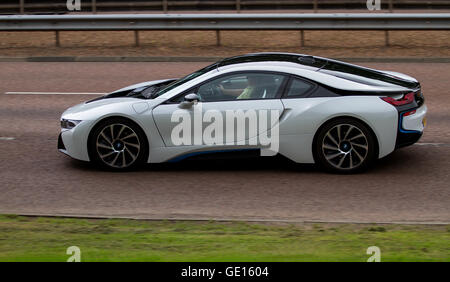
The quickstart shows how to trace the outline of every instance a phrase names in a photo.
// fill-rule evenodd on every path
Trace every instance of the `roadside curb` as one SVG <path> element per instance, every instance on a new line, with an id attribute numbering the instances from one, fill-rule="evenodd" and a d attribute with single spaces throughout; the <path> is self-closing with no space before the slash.
<path id="1" fill-rule="evenodd" d="M 155 56 L 139 57 L 117 56 L 33 56 L 31 57 L 0 57 L 0 62 L 215 62 L 225 58 L 218 56 Z M 420 58 L 412 57 L 388 57 L 384 58 L 368 57 L 340 57 L 334 59 L 348 62 L 387 63 L 450 63 L 450 57 L 424 57 Z"/>
<path id="2" fill-rule="evenodd" d="M 450 222 L 440 221 L 391 221 L 393 222 L 385 221 L 358 221 L 336 220 L 312 220 L 286 219 L 242 218 L 221 218 L 213 217 L 209 218 L 199 217 L 163 217 L 141 216 L 135 216 L 119 215 L 115 216 L 80 214 L 62 214 L 54 213 L 56 214 L 26 213 L 4 213 L 0 212 L 3 215 L 11 215 L 34 217 L 43 217 L 66 218 L 95 219 L 125 219 L 134 220 L 157 221 L 183 221 L 206 222 L 214 221 L 217 222 L 240 222 L 263 223 L 275 223 L 298 224 L 356 224 L 367 225 L 371 224 L 394 225 L 449 225 Z"/>

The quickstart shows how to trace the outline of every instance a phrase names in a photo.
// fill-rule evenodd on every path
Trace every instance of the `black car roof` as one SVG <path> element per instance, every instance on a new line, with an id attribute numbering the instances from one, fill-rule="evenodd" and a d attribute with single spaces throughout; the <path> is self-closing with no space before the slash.
<path id="1" fill-rule="evenodd" d="M 272 61 L 295 63 L 301 65 L 315 67 L 319 69 L 316 71 L 327 71 L 328 74 L 337 76 L 343 78 L 349 77 L 349 75 L 354 75 L 366 78 L 378 80 L 389 83 L 409 88 L 416 88 L 420 85 L 416 81 L 412 81 L 393 76 L 389 74 L 376 70 L 343 62 L 341 61 L 308 55 L 291 53 L 253 53 L 244 55 L 227 58 L 220 61 L 216 64 L 217 69 L 222 66 L 244 63 Z"/>
<path id="2" fill-rule="evenodd" d="M 320 58 L 308 55 L 289 53 L 253 53 L 227 58 L 220 61 L 218 67 L 223 66 L 235 64 L 254 62 L 275 61 L 284 62 L 288 62 L 317 67 L 321 67 L 327 60 Z"/>

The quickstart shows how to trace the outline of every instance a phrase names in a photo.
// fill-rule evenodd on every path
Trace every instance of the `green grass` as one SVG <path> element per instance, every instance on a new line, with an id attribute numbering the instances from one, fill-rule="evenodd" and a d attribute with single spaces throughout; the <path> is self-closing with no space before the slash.
<path id="1" fill-rule="evenodd" d="M 0 215 L 0 261 L 67 261 L 66 249 L 70 246 L 78 246 L 81 250 L 81 261 L 354 261 L 365 262 L 369 256 L 365 253 L 369 246 L 378 246 L 381 250 L 381 261 L 450 261 L 450 226 L 408 225 L 341 224 L 259 224 L 240 222 L 151 221 L 115 219 L 89 219 L 34 217 L 29 217 L 10 215 Z"/>

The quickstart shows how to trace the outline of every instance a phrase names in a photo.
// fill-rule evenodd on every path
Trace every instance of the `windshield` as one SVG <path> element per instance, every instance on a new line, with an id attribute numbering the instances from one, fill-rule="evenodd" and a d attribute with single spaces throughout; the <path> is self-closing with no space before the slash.
<path id="1" fill-rule="evenodd" d="M 214 64 L 208 66 L 195 72 L 190 74 L 171 83 L 165 87 L 161 89 L 153 95 L 152 94 L 152 98 L 158 97 L 177 87 L 210 71 L 218 67 L 218 63 L 214 63 Z"/>
<path id="2" fill-rule="evenodd" d="M 159 83 L 153 84 L 149 86 L 138 87 L 130 92 L 126 91 L 129 92 L 124 96 L 128 97 L 132 97 L 146 99 L 153 99 L 158 91 L 164 88 L 173 82 L 177 80 L 178 79 L 168 79 Z"/>

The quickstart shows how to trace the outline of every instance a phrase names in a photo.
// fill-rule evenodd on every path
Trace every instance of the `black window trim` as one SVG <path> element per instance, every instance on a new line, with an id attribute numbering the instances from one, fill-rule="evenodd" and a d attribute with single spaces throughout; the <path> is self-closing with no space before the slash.
<path id="1" fill-rule="evenodd" d="M 281 99 L 294 99 L 305 98 L 309 98 L 319 86 L 318 84 L 310 80 L 297 75 L 291 74 L 290 75 L 288 81 L 286 85 L 282 96 Z M 297 79 L 311 85 L 312 87 L 302 95 L 288 96 L 289 89 L 292 84 L 294 79 Z"/>
<path id="2" fill-rule="evenodd" d="M 245 70 L 239 71 L 230 72 L 222 74 L 201 82 L 194 86 L 193 86 L 177 95 L 167 100 L 163 104 L 178 104 L 181 102 L 172 101 L 177 99 L 182 96 L 193 93 L 196 93 L 200 87 L 207 83 L 225 76 L 238 74 L 245 73 L 262 73 L 279 75 L 283 75 L 283 80 L 278 90 L 278 92 L 274 98 L 254 99 L 225 100 L 221 101 L 209 101 L 201 102 L 206 103 L 228 102 L 237 101 L 245 101 L 264 100 L 268 100 L 281 99 L 285 92 L 287 83 L 290 79 L 291 74 L 289 73 L 275 71 L 257 70 Z"/>

